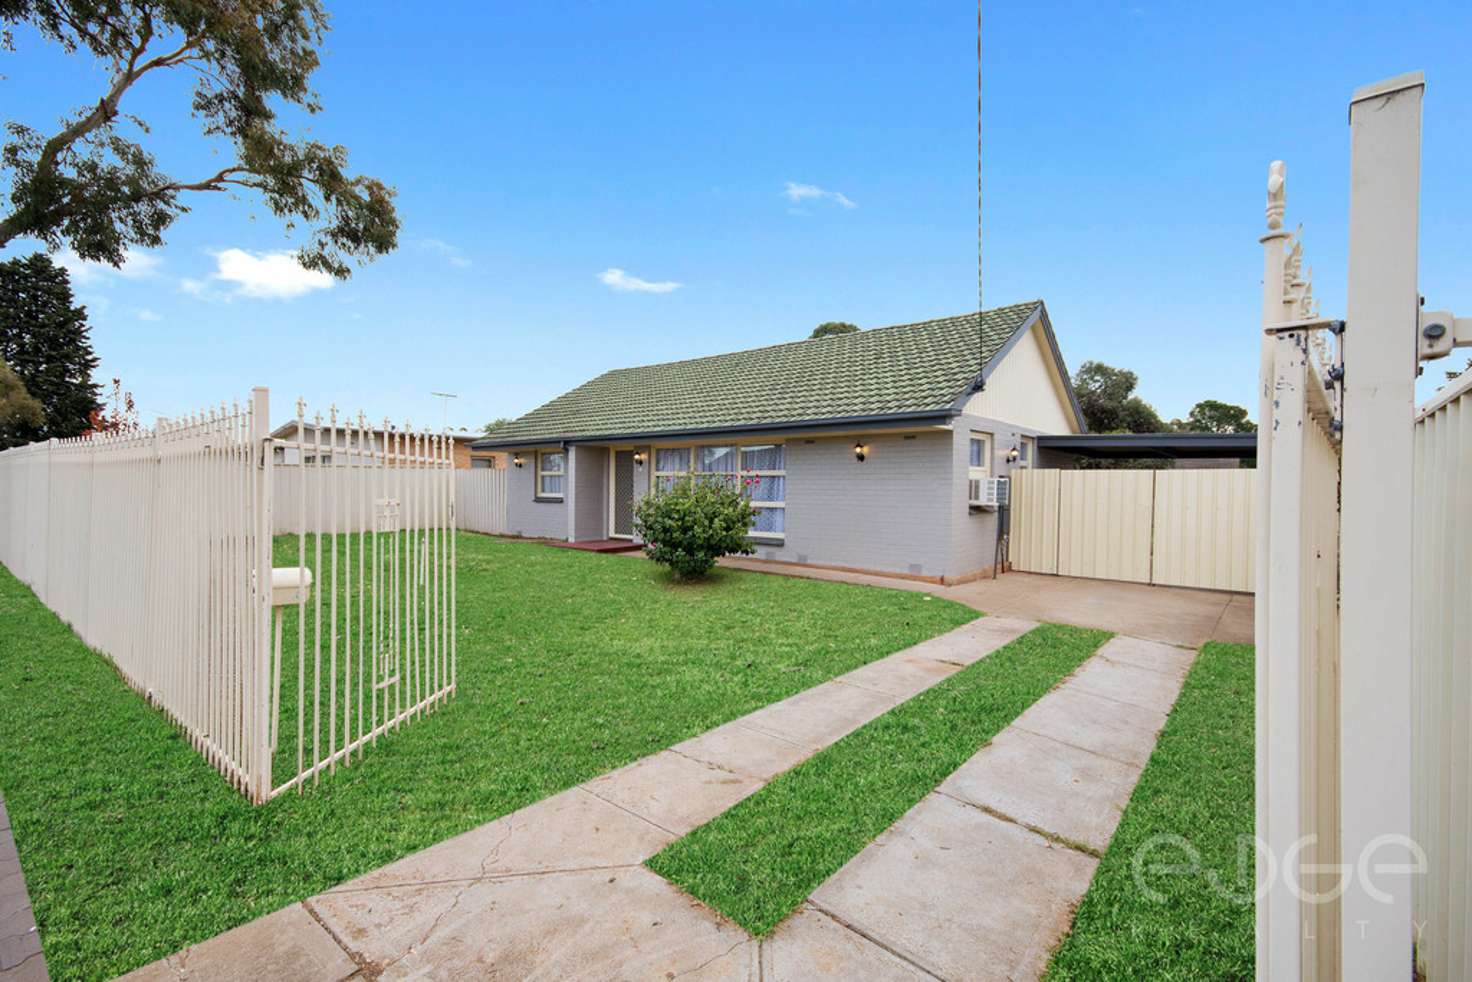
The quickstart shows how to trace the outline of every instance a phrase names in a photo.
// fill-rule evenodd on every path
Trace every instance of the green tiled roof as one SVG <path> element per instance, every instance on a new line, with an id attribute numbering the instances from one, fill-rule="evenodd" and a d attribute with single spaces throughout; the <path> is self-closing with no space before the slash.
<path id="1" fill-rule="evenodd" d="M 842 419 L 946 411 L 996 353 L 1042 303 L 1033 301 L 985 311 L 980 332 L 976 313 L 682 361 L 608 371 L 508 424 L 489 438 L 488 444 L 573 440 Z"/>

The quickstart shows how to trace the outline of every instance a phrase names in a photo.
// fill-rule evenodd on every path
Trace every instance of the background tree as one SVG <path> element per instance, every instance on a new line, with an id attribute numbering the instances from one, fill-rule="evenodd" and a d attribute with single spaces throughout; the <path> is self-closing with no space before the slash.
<path id="1" fill-rule="evenodd" d="M 814 339 L 858 332 L 860 330 L 856 325 L 846 322 L 829 321 L 822 323 L 816 327 L 810 335 L 810 339 Z"/>
<path id="2" fill-rule="evenodd" d="M 1154 408 L 1133 393 L 1138 383 L 1138 377 L 1134 372 L 1091 360 L 1083 362 L 1073 376 L 1073 385 L 1089 431 L 1101 433 L 1149 433 L 1162 432 L 1169 429 Z"/>
<path id="3" fill-rule="evenodd" d="M 25 434 L 39 429 L 44 424 L 44 412 L 40 402 L 29 394 L 19 376 L 6 364 L 0 360 L 0 450 L 26 443 Z"/>
<path id="4" fill-rule="evenodd" d="M 1192 432 L 1215 433 L 1256 433 L 1257 426 L 1249 417 L 1248 411 L 1243 407 L 1214 400 L 1202 400 L 1194 405 L 1189 412 L 1187 418 L 1179 428 Z"/>
<path id="5" fill-rule="evenodd" d="M 6 120 L 8 140 L 0 149 L 0 174 L 8 178 L 9 213 L 0 210 L 0 247 L 19 236 L 36 237 L 53 249 L 67 243 L 81 258 L 121 265 L 127 246 L 158 247 L 164 232 L 188 207 L 184 196 L 198 192 L 253 191 L 291 230 L 300 221 L 312 234 L 298 254 L 303 265 L 342 278 L 349 274 L 346 258 L 370 259 L 394 249 L 399 225 L 391 190 L 375 178 L 348 174 L 346 149 L 308 140 L 293 141 L 278 125 L 273 100 L 314 113 L 321 107 L 309 82 L 328 21 L 320 0 L 0 0 L 0 20 L 6 27 L 4 42 L 13 44 L 12 25 L 26 24 L 67 52 L 89 54 L 106 68 L 108 78 L 96 101 L 80 107 L 48 135 L 16 120 Z M 158 171 L 154 156 L 134 138 L 150 132 L 143 119 L 123 113 L 123 99 L 141 79 L 173 70 L 193 78 L 192 112 L 205 134 L 231 143 L 229 163 L 214 172 L 177 180 Z"/>
<path id="6" fill-rule="evenodd" d="M 484 425 L 482 431 L 485 436 L 490 436 L 500 429 L 509 424 L 512 420 L 508 417 L 499 417 Z"/>
<path id="7" fill-rule="evenodd" d="M 19 430 L 24 442 L 50 438 L 76 437 L 88 431 L 92 414 L 102 409 L 97 388 L 90 377 L 99 362 L 91 345 L 85 309 L 74 304 L 67 272 L 41 253 L 0 262 L 0 359 L 8 363 L 43 409 L 45 422 Z"/>
<path id="8" fill-rule="evenodd" d="M 89 425 L 86 435 L 136 433 L 141 429 L 137 410 L 132 392 L 123 390 L 120 378 L 114 377 L 112 381 L 106 408 L 94 410 L 89 419 Z"/>

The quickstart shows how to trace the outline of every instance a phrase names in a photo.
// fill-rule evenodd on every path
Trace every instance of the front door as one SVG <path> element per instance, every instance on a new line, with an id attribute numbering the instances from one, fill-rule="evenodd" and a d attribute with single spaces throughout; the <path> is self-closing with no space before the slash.
<path id="1" fill-rule="evenodd" d="M 633 538 L 634 468 L 634 450 L 615 450 L 614 455 L 612 503 L 612 536 L 622 538 Z"/>

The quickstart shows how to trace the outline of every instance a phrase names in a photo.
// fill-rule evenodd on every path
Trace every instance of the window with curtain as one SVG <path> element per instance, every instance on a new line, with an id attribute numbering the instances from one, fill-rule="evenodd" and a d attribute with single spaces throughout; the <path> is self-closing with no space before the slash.
<path id="1" fill-rule="evenodd" d="M 659 491 L 671 490 L 679 480 L 688 477 L 690 472 L 691 454 L 690 448 L 683 447 L 679 448 L 658 448 L 654 450 L 654 468 L 655 489 Z"/>
<path id="2" fill-rule="evenodd" d="M 558 500 L 564 499 L 565 463 L 565 453 L 558 451 L 539 451 L 537 455 L 537 474 L 536 497 L 545 499 Z"/>
<path id="3" fill-rule="evenodd" d="M 779 538 L 785 536 L 785 445 L 777 444 L 726 444 L 654 449 L 655 485 L 658 490 L 668 490 L 680 481 L 689 479 L 725 483 L 737 489 L 750 500 L 754 511 L 752 535 Z"/>

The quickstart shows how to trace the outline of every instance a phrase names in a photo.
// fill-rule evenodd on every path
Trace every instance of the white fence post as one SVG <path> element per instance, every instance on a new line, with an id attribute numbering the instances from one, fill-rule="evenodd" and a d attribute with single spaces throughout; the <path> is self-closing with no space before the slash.
<path id="1" fill-rule="evenodd" d="M 1340 675 L 1342 827 L 1344 858 L 1370 873 L 1370 863 L 1409 863 L 1411 825 L 1411 646 L 1413 499 L 1413 431 L 1418 309 L 1417 261 L 1421 117 L 1424 82 L 1419 71 L 1362 88 L 1354 94 L 1350 107 L 1351 150 L 1345 400 L 1342 500 L 1342 642 Z M 1382 876 L 1378 886 L 1357 875 L 1343 896 L 1341 920 L 1345 980 L 1406 978 L 1412 965 L 1412 890 L 1408 876 Z M 1405 836 L 1397 845 L 1383 846 L 1385 836 Z"/>
<path id="2" fill-rule="evenodd" d="M 1268 803 L 1288 791 L 1288 800 L 1295 803 L 1299 778 L 1298 740 L 1285 740 L 1282 754 L 1278 754 L 1269 725 L 1275 664 L 1268 659 L 1270 614 L 1274 594 L 1273 555 L 1270 532 L 1274 527 L 1270 510 L 1274 436 L 1275 339 L 1264 331 L 1260 333 L 1260 381 L 1256 470 L 1257 491 L 1256 504 L 1257 528 L 1255 583 L 1255 691 L 1256 763 L 1255 770 L 1256 836 L 1269 850 L 1258 850 L 1256 879 L 1259 884 L 1270 881 L 1269 856 L 1279 856 L 1278 841 L 1290 833 L 1279 830 L 1284 822 L 1296 830 L 1297 816 L 1281 816 L 1270 810 Z M 1273 878 L 1271 887 L 1261 895 L 1256 906 L 1256 954 L 1259 978 L 1292 977 L 1300 964 L 1298 903 L 1279 879 Z M 1286 168 L 1280 160 L 1270 166 L 1266 212 L 1268 232 L 1259 239 L 1264 248 L 1261 327 L 1265 329 L 1283 320 L 1285 244 L 1291 235 L 1282 227 L 1286 203 Z"/>
<path id="3" fill-rule="evenodd" d="M 269 390 L 263 387 L 252 389 L 248 442 L 254 480 L 253 491 L 254 594 L 252 598 L 251 616 L 253 620 L 252 709 L 253 745 L 251 758 L 250 793 L 252 801 L 259 804 L 266 801 L 271 789 L 272 733 L 271 664 L 273 655 L 271 626 L 272 610 L 272 546 L 273 542 L 272 473 L 273 448 L 270 444 Z"/>

